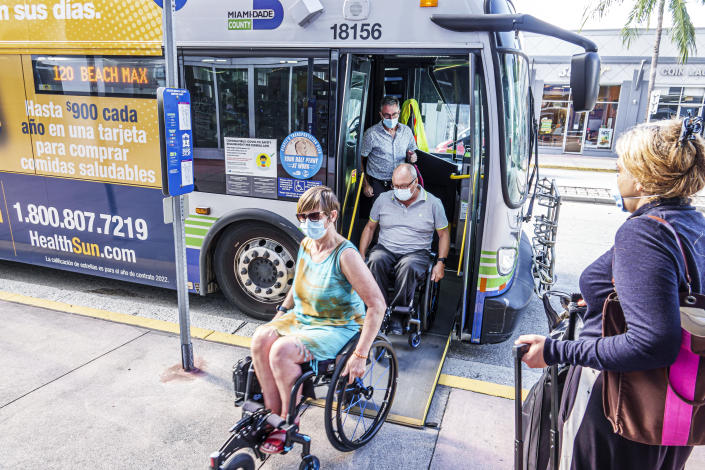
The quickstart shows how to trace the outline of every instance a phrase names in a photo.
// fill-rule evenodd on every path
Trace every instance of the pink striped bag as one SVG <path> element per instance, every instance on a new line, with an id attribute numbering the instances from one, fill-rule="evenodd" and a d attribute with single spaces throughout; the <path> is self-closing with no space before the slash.
<path id="1" fill-rule="evenodd" d="M 705 364 L 705 295 L 691 293 L 691 278 L 685 262 L 688 291 L 680 294 L 681 330 L 681 348 L 676 360 L 670 367 L 625 373 L 607 371 L 603 372 L 603 404 L 605 415 L 612 425 L 615 433 L 634 441 L 652 445 L 686 446 L 705 445 Z M 617 293 L 613 292 L 606 300 L 603 309 L 603 338 L 626 333 L 627 327 Z M 684 260 L 685 254 L 679 237 L 671 225 L 662 218 L 651 215 L 647 216 L 665 225 L 676 238 Z"/>

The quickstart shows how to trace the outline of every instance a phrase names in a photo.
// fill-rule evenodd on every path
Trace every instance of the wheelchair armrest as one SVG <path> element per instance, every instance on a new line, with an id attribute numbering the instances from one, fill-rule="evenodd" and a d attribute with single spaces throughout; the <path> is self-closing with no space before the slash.
<path id="1" fill-rule="evenodd" d="M 412 313 L 413 307 L 405 306 L 394 306 L 391 310 L 395 313 L 408 314 Z"/>

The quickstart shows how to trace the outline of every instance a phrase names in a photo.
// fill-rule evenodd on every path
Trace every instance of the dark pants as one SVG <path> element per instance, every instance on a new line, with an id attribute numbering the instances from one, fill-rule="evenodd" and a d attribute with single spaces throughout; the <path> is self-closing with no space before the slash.
<path id="1" fill-rule="evenodd" d="M 419 282 L 424 279 L 429 260 L 429 253 L 425 250 L 420 250 L 404 255 L 397 255 L 378 244 L 369 252 L 367 264 L 383 293 L 386 297 L 390 286 L 394 286 L 394 297 L 387 305 L 394 306 L 410 306 Z"/>
<path id="2" fill-rule="evenodd" d="M 373 205 L 379 195 L 392 189 L 391 184 L 391 180 L 387 181 L 380 180 L 366 175 L 365 177 L 370 184 L 373 190 L 373 196 L 369 198 L 363 194 L 361 196 L 361 216 L 366 220 L 369 216 Z"/>

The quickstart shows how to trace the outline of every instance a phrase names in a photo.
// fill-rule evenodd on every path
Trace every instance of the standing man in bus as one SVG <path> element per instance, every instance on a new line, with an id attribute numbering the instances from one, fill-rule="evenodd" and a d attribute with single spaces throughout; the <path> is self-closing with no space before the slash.
<path id="1" fill-rule="evenodd" d="M 380 227 L 379 240 L 369 253 L 367 264 L 385 297 L 391 284 L 395 286 L 395 293 L 388 306 L 409 306 L 413 299 L 418 283 L 424 279 L 429 260 L 434 231 L 438 234 L 439 240 L 438 247 L 439 257 L 431 272 L 431 280 L 438 283 L 444 276 L 445 264 L 450 245 L 449 224 L 441 201 L 419 185 L 416 171 L 413 165 L 403 163 L 393 171 L 393 191 L 385 192 L 375 201 L 368 221 L 362 233 L 359 246 L 360 253 L 364 259 L 376 229 Z M 401 322 L 399 318 L 391 317 L 391 333 L 401 334 Z"/>
<path id="2" fill-rule="evenodd" d="M 392 97 L 384 97 L 380 105 L 380 111 L 381 121 L 366 130 L 363 137 L 361 152 L 365 174 L 363 185 L 363 192 L 367 199 L 367 206 L 371 207 L 379 195 L 391 189 L 392 183 L 392 174 L 395 168 L 406 160 L 413 164 L 418 160 L 415 151 L 417 147 L 413 133 L 409 127 L 398 122 L 400 111 L 399 101 Z"/>

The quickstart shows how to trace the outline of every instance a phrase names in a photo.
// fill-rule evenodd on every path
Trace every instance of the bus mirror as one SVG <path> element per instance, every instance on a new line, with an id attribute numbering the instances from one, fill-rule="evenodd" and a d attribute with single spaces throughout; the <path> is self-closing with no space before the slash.
<path id="1" fill-rule="evenodd" d="M 599 89 L 600 71 L 600 56 L 595 52 L 587 52 L 572 56 L 570 83 L 574 108 L 576 112 L 582 112 L 591 111 L 594 107 L 596 102 Z"/>

